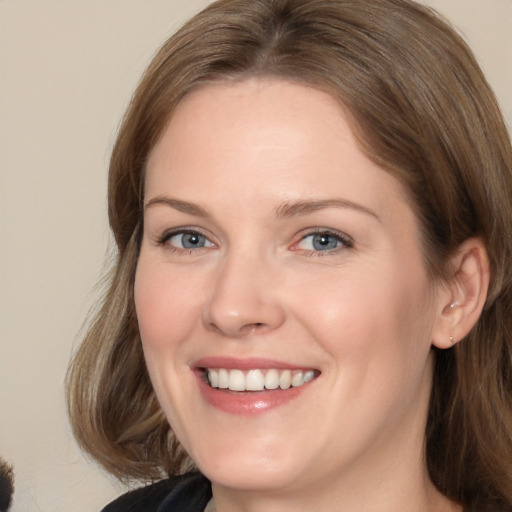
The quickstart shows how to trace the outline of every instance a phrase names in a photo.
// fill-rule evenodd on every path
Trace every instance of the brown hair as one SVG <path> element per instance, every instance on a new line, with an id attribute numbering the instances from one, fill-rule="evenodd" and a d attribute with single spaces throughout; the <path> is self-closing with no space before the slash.
<path id="1" fill-rule="evenodd" d="M 73 428 L 80 445 L 116 476 L 149 479 L 182 471 L 190 464 L 174 436 L 156 400 L 145 367 L 134 308 L 133 284 L 141 233 L 145 162 L 180 99 L 196 86 L 216 80 L 234 80 L 258 74 L 316 85 L 340 100 L 353 119 L 353 127 L 366 154 L 404 184 L 421 225 L 425 258 L 432 278 L 443 279 L 447 259 L 464 240 L 477 235 L 485 242 L 491 264 L 491 284 L 483 313 L 473 331 L 454 348 L 436 352 L 434 380 L 426 438 L 426 456 L 431 478 L 441 491 L 470 510 L 510 510 L 512 503 L 512 155 L 510 140 L 494 96 L 472 54 L 462 39 L 434 11 L 408 0 L 222 0 L 207 7 L 166 42 L 148 68 L 125 115 L 111 158 L 108 195 L 110 224 L 119 251 L 107 293 L 71 365 L 68 377 L 68 401 Z"/>

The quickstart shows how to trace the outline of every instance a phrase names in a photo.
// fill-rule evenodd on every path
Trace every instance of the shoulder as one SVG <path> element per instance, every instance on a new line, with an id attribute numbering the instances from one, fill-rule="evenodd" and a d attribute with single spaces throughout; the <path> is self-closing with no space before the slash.
<path id="1" fill-rule="evenodd" d="M 104 508 L 101 512 L 202 512 L 211 497 L 211 489 L 209 481 L 200 473 L 194 472 L 166 479 L 129 492 L 119 497 Z"/>

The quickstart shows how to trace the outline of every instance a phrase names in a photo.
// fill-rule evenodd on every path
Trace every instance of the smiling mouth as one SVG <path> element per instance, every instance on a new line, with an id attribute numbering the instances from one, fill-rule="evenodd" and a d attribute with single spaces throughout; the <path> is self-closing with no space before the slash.
<path id="1" fill-rule="evenodd" d="M 248 370 L 217 368 L 204 368 L 204 376 L 206 383 L 213 388 L 224 389 L 232 391 L 245 392 L 250 391 L 254 392 L 268 390 L 284 390 L 299 387 L 315 379 L 321 372 L 312 369 L 302 370 L 278 369 L 252 369 Z"/>

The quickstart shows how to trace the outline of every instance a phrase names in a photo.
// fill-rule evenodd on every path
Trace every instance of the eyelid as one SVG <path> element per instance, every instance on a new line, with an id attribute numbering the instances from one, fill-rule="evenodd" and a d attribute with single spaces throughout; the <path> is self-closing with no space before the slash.
<path id="1" fill-rule="evenodd" d="M 166 230 L 160 235 L 157 237 L 156 241 L 157 245 L 166 246 L 169 250 L 176 251 L 185 251 L 189 252 L 191 251 L 196 252 L 202 249 L 208 249 L 217 245 L 213 242 L 210 236 L 203 232 L 200 228 L 194 227 L 184 226 L 186 227 L 179 227 Z M 185 235 L 187 234 L 196 234 L 204 238 L 208 241 L 209 245 L 201 247 L 193 248 L 182 248 L 174 246 L 168 244 L 169 240 L 176 236 L 181 235 Z"/>
<path id="2" fill-rule="evenodd" d="M 331 254 L 351 248 L 354 246 L 354 242 L 352 238 L 343 232 L 330 228 L 312 228 L 301 234 L 299 240 L 293 243 L 291 249 L 295 251 L 301 251 L 305 253 L 309 253 L 310 255 L 319 256 Z M 325 235 L 330 236 L 336 239 L 340 242 L 340 247 L 324 250 L 304 249 L 296 247 L 302 242 L 309 237 L 316 235 Z"/>
<path id="3" fill-rule="evenodd" d="M 290 249 L 293 251 L 300 252 L 314 256 L 328 255 L 352 248 L 354 244 L 352 237 L 338 230 L 330 228 L 310 228 L 298 234 L 298 239 L 291 244 Z M 209 249 L 218 245 L 212 240 L 212 236 L 206 233 L 200 228 L 192 226 L 183 226 L 165 230 L 163 233 L 156 238 L 156 244 L 160 246 L 164 246 L 169 250 L 176 252 L 198 252 L 202 249 Z M 326 235 L 334 238 L 339 241 L 340 246 L 335 248 L 322 250 L 308 249 L 304 249 L 297 246 L 309 237 L 316 235 Z M 189 248 L 178 247 L 168 244 L 169 240 L 176 235 L 196 234 L 206 239 L 208 243 L 205 247 Z"/>

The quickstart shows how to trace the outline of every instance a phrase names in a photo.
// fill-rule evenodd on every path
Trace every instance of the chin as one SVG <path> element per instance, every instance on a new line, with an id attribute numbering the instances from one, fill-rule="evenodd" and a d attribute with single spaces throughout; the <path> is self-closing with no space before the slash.
<path id="1" fill-rule="evenodd" d="M 217 485 L 227 488 L 243 491 L 260 492 L 284 491 L 286 489 L 293 488 L 295 484 L 301 480 L 300 475 L 297 471 L 285 466 L 282 461 L 261 461 L 247 460 L 229 461 L 228 460 L 217 465 L 210 465 L 200 468 L 203 474 L 210 480 Z"/>
<path id="2" fill-rule="evenodd" d="M 229 441 L 225 439 L 223 441 L 213 440 L 210 446 L 199 446 L 192 455 L 193 460 L 202 473 L 215 484 L 234 489 L 252 491 L 277 491 L 292 487 L 294 483 L 302 480 L 301 475 L 309 473 L 310 465 L 298 447 L 291 447 L 286 442 L 286 438 L 277 439 L 272 435 L 270 440 L 260 437 L 250 442 L 243 440 L 238 436 Z"/>

